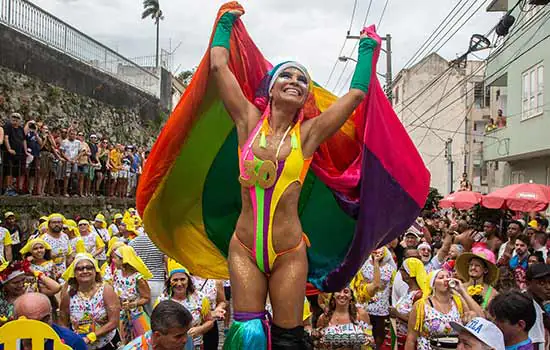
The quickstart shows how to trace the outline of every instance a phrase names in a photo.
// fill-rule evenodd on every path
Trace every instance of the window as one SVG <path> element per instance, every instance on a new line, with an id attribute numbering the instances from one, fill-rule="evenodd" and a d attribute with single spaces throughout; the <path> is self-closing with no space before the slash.
<path id="1" fill-rule="evenodd" d="M 394 99 L 394 103 L 397 104 L 399 103 L 399 85 L 395 90 Z"/>
<path id="2" fill-rule="evenodd" d="M 511 179 L 510 183 L 513 184 L 517 184 L 524 183 L 525 181 L 525 175 L 523 171 L 512 171 L 511 175 Z"/>
<path id="3" fill-rule="evenodd" d="M 522 120 L 523 120 L 542 114 L 543 110 L 544 90 L 544 68 L 542 62 L 522 74 Z"/>
<path id="4" fill-rule="evenodd" d="M 491 91 L 490 86 L 486 86 L 485 89 L 485 102 L 484 100 L 485 107 L 490 107 L 491 105 Z"/>
<path id="5" fill-rule="evenodd" d="M 474 102 L 476 109 L 480 109 L 484 107 L 484 83 L 482 82 L 475 82 L 474 85 Z"/>

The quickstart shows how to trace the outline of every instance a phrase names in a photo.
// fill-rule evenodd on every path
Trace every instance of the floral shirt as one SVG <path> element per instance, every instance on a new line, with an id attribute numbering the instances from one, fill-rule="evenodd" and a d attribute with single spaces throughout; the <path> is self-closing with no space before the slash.
<path id="1" fill-rule="evenodd" d="M 55 266 L 52 260 L 48 260 L 40 264 L 36 264 L 32 263 L 31 266 L 33 270 L 42 272 L 43 273 L 48 277 L 55 279 L 55 273 L 54 275 L 55 270 Z"/>
<path id="2" fill-rule="evenodd" d="M 196 289 L 200 292 L 207 297 L 210 303 L 211 310 L 214 310 L 217 304 L 217 295 L 216 280 L 212 279 L 203 279 L 199 277 L 192 276 L 193 283 Z"/>
<path id="3" fill-rule="evenodd" d="M 106 324 L 108 320 L 107 310 L 104 301 L 104 285 L 102 285 L 90 299 L 83 296 L 78 292 L 70 298 L 70 304 L 69 308 L 70 312 L 70 319 L 72 328 L 76 333 L 85 335 L 92 332 Z M 92 344 L 88 345 L 89 349 L 98 349 L 107 345 L 116 335 L 116 328 L 104 336 L 98 338 L 97 341 Z"/>
<path id="4" fill-rule="evenodd" d="M 83 238 L 85 248 L 88 253 L 93 254 L 96 249 L 100 246 L 104 246 L 104 243 L 101 237 L 95 232 L 90 232 L 89 234 L 85 236 L 81 236 L 82 240 Z M 106 260 L 106 257 L 105 250 L 103 247 L 103 251 L 95 258 L 98 260 Z"/>
<path id="5" fill-rule="evenodd" d="M 42 236 L 43 240 L 51 246 L 52 250 L 52 260 L 54 264 L 54 271 L 56 279 L 58 281 L 67 268 L 66 263 L 67 258 L 73 253 L 70 243 L 70 239 L 66 234 L 62 233 L 59 238 L 56 238 L 47 233 Z"/>
<path id="6" fill-rule="evenodd" d="M 4 297 L 3 293 L 0 292 L 0 325 L 2 325 L 6 322 L 14 319 L 14 304 L 7 301 Z"/>
<path id="7" fill-rule="evenodd" d="M 390 303 L 391 284 L 394 274 L 396 271 L 395 267 L 390 263 L 386 263 L 382 266 L 380 266 L 381 280 L 382 287 L 371 299 L 365 308 L 370 315 L 379 316 L 388 316 Z M 362 272 L 365 278 L 369 283 L 374 279 L 374 267 L 370 258 L 362 267 Z"/>
<path id="8" fill-rule="evenodd" d="M 190 295 L 184 300 L 179 300 L 173 299 L 165 294 L 161 295 L 158 299 L 158 303 L 159 302 L 167 300 L 172 300 L 177 302 L 181 304 L 190 312 L 192 316 L 192 320 L 191 327 L 199 326 L 204 322 L 203 314 L 205 314 L 203 309 L 203 305 L 208 304 L 208 299 L 205 295 L 198 291 L 196 292 Z M 195 347 L 202 345 L 203 341 L 202 336 L 197 337 L 193 338 L 193 343 Z"/>
<path id="9" fill-rule="evenodd" d="M 430 340 L 431 338 L 442 337 L 446 337 L 456 335 L 456 332 L 451 328 L 450 322 L 453 321 L 459 324 L 462 324 L 461 317 L 457 307 L 453 301 L 452 307 L 449 313 L 445 314 L 435 309 L 426 302 L 425 309 L 424 325 L 423 323 L 421 334 L 418 338 L 417 345 L 417 349 L 424 350 L 431 350 Z"/>
<path id="10" fill-rule="evenodd" d="M 401 314 L 407 314 L 411 312 L 414 304 L 418 296 L 421 296 L 421 292 L 417 290 L 413 291 L 410 291 L 406 294 L 401 297 L 395 306 L 396 310 Z M 405 322 L 398 318 L 396 322 L 397 322 L 397 335 L 406 335 L 408 331 L 408 326 L 407 322 Z"/>

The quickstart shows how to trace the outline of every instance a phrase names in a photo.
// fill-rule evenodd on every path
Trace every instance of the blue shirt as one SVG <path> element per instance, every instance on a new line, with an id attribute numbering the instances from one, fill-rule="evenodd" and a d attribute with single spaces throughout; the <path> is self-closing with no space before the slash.
<path id="1" fill-rule="evenodd" d="M 55 324 L 52 324 L 51 327 L 56 333 L 60 338 L 64 344 L 70 347 L 75 350 L 87 350 L 87 346 L 82 337 L 73 332 L 67 328 L 59 326 Z M 54 349 L 52 340 L 47 340 L 44 345 L 45 350 L 52 350 Z M 0 350 L 4 350 L 4 344 L 0 344 Z"/>
<path id="2" fill-rule="evenodd" d="M 505 347 L 506 350 L 532 350 L 535 348 L 534 347 L 530 338 L 528 338 L 528 339 L 524 341 L 514 345 Z"/>

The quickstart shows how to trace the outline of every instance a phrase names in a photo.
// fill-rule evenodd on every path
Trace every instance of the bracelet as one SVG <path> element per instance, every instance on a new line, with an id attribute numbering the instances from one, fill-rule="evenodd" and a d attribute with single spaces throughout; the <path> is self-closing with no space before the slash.
<path id="1" fill-rule="evenodd" d="M 86 336 L 86 338 L 91 342 L 89 343 L 93 343 L 97 341 L 97 337 L 95 333 L 91 332 L 93 333 L 88 333 Z"/>

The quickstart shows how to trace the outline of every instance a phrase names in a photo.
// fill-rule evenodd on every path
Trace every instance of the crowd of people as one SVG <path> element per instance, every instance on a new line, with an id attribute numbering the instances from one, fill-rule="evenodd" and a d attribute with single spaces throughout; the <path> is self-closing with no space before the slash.
<path id="1" fill-rule="evenodd" d="M 398 239 L 374 251 L 349 285 L 336 293 L 309 293 L 304 302 L 303 322 L 310 339 L 311 349 L 519 349 L 547 349 L 549 345 L 550 267 L 548 263 L 547 219 L 537 216 L 527 222 L 517 219 L 506 223 L 506 231 L 491 220 L 484 221 L 482 231 L 466 216 L 447 217 L 435 215 L 419 220 Z M 1 282 L 0 307 L 0 323 L 10 322 L 21 316 L 46 322 L 75 349 L 145 349 L 156 343 L 158 349 L 219 349 L 221 326 L 227 334 L 231 320 L 229 281 L 206 280 L 193 275 L 182 265 L 164 255 L 149 238 L 135 209 L 114 215 L 110 223 L 100 212 L 91 220 L 79 217 L 69 219 L 58 213 L 41 218 L 34 232 L 22 233 L 14 212 L 7 212 L 0 233 Z M 170 345 L 158 347 L 159 337 Z M 266 312 L 271 312 L 269 298 L 266 302 Z"/>
<path id="2" fill-rule="evenodd" d="M 140 174 L 148 153 L 145 148 L 132 145 L 113 144 L 106 136 L 101 138 L 95 133 L 85 134 L 75 121 L 67 128 L 50 128 L 45 123 L 32 120 L 24 121 L 20 113 L 12 113 L 9 120 L 0 128 L 0 172 L 0 192 L 5 195 L 12 196 L 28 194 L 43 196 L 77 196 L 81 197 L 96 196 L 103 196 L 124 198 L 134 196 Z"/>

